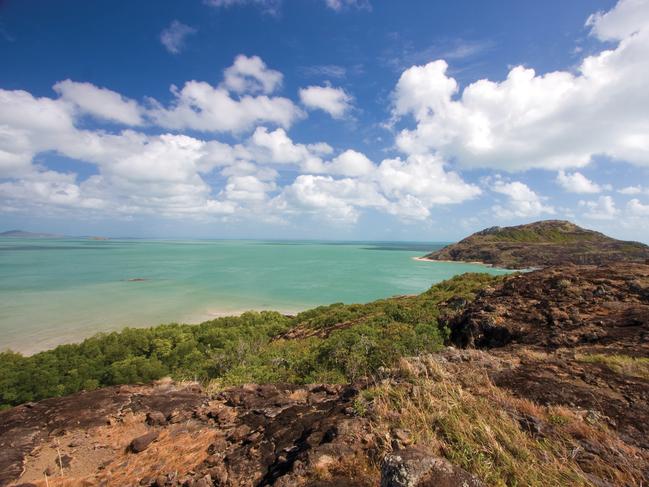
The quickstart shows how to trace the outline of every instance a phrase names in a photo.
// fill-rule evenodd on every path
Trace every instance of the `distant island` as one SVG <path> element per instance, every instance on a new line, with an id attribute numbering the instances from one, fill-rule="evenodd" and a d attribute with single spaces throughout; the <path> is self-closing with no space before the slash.
<path id="1" fill-rule="evenodd" d="M 510 227 L 491 227 L 473 234 L 457 243 L 448 246 L 424 256 L 423 260 L 477 262 L 509 269 L 542 268 L 554 265 L 574 264 L 579 265 L 601 265 L 616 262 L 646 262 L 649 258 L 649 246 L 638 242 L 616 240 L 601 233 L 582 228 L 568 221 L 556 220 L 548 220 Z"/>
<path id="2" fill-rule="evenodd" d="M 49 233 L 31 232 L 20 230 L 8 230 L 10 231 L 0 232 L 0 237 L 10 237 L 33 238 L 59 238 L 63 235 L 51 234 Z"/>
<path id="3" fill-rule="evenodd" d="M 3 232 L 0 232 L 0 237 L 25 238 L 65 238 L 69 236 L 59 234 L 55 234 L 40 232 L 32 232 L 16 229 Z M 98 241 L 102 241 L 109 240 L 109 238 L 104 236 L 80 236 L 75 238 L 86 239 Z"/>

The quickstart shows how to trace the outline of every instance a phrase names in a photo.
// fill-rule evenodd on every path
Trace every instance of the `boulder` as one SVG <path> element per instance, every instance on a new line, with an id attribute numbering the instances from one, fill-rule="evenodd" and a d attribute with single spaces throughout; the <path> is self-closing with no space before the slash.
<path id="1" fill-rule="evenodd" d="M 483 483 L 465 470 L 453 465 L 445 459 L 435 456 L 420 448 L 412 447 L 391 453 L 384 458 L 381 467 L 381 487 L 485 487 Z"/>
<path id="2" fill-rule="evenodd" d="M 130 450 L 134 453 L 139 453 L 145 450 L 149 447 L 151 443 L 157 439 L 160 433 L 153 431 L 143 435 L 132 440 L 130 444 Z"/>

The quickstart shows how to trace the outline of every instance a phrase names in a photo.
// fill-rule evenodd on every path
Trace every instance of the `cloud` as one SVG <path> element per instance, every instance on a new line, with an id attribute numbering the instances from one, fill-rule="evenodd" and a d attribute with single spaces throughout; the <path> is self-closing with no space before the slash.
<path id="1" fill-rule="evenodd" d="M 225 70 L 223 86 L 215 87 L 205 82 L 187 81 L 181 90 L 172 85 L 172 93 L 175 99 L 167 109 L 155 100 L 150 100 L 151 107 L 147 115 L 158 125 L 166 128 L 177 129 L 186 128 L 206 132 L 228 132 L 239 133 L 252 128 L 258 123 L 272 123 L 285 128 L 290 127 L 294 121 L 302 117 L 303 113 L 290 99 L 281 97 L 257 96 L 242 93 L 273 92 L 281 83 L 282 75 L 276 71 L 267 69 L 262 60 L 256 56 L 252 57 L 238 56 L 233 65 Z M 230 90 L 243 95 L 234 98 Z"/>
<path id="2" fill-rule="evenodd" d="M 584 176 L 580 173 L 576 172 L 569 174 L 562 170 L 557 174 L 557 183 L 565 190 L 572 193 L 584 194 L 589 193 L 598 193 L 602 191 L 601 187 Z"/>
<path id="3" fill-rule="evenodd" d="M 467 60 L 494 48 L 495 42 L 489 39 L 469 40 L 460 38 L 436 40 L 433 44 L 421 47 L 409 40 L 403 39 L 399 33 L 392 33 L 390 45 L 380 56 L 381 62 L 397 72 L 401 72 L 415 65 L 423 65 L 437 59 L 454 60 Z"/>
<path id="4" fill-rule="evenodd" d="M 274 203 L 279 208 L 285 211 L 303 211 L 325 217 L 327 219 L 352 223 L 356 222 L 360 214 L 358 208 L 383 208 L 388 206 L 388 201 L 377 190 L 376 186 L 370 182 L 350 178 L 336 179 L 330 176 L 299 175 L 291 185 L 286 187 Z"/>
<path id="5" fill-rule="evenodd" d="M 299 94 L 301 102 L 309 109 L 319 109 L 325 111 L 334 118 L 341 119 L 348 113 L 351 108 L 352 97 L 341 88 L 335 88 L 328 86 L 308 86 L 310 87 L 300 89 Z"/>
<path id="6" fill-rule="evenodd" d="M 610 220 L 614 218 L 618 215 L 618 210 L 612 197 L 610 196 L 600 196 L 596 201 L 580 201 L 578 205 L 586 210 L 584 214 L 585 218 L 600 220 Z"/>
<path id="7" fill-rule="evenodd" d="M 227 8 L 237 6 L 244 6 L 248 5 L 260 8 L 263 13 L 269 14 L 275 16 L 279 16 L 283 0 L 204 0 L 204 3 L 213 7 L 222 8 Z M 324 4 L 329 8 L 337 12 L 350 9 L 354 9 L 372 11 L 370 0 L 324 0 Z"/>
<path id="8" fill-rule="evenodd" d="M 649 217 L 649 205 L 643 204 L 636 198 L 630 200 L 627 204 L 627 210 L 632 216 L 643 217 Z"/>
<path id="9" fill-rule="evenodd" d="M 331 78 L 344 78 L 347 73 L 347 68 L 339 65 L 330 64 L 326 65 L 321 65 L 305 66 L 299 69 L 305 76 Z"/>
<path id="10" fill-rule="evenodd" d="M 634 186 L 629 186 L 618 190 L 619 193 L 627 195 L 648 194 L 649 194 L 649 187 L 645 187 L 638 185 Z"/>
<path id="11" fill-rule="evenodd" d="M 586 21 L 586 25 L 591 27 L 591 34 L 603 41 L 620 41 L 634 35 L 647 28 L 647 20 L 649 17 L 649 3 L 643 0 L 621 0 L 614 8 L 607 12 L 598 12 L 590 16 Z"/>
<path id="12" fill-rule="evenodd" d="M 115 218 L 137 215 L 152 215 L 169 218 L 206 218 L 226 216 L 236 218 L 276 218 L 304 214 L 347 222 L 356 221 L 364 210 L 371 209 L 409 219 L 426 219 L 434 206 L 460 203 L 481 194 L 478 187 L 464 182 L 457 172 L 446 170 L 442 159 L 428 155 L 384 160 L 376 165 L 364 153 L 351 149 L 338 151 L 325 142 L 295 143 L 285 129 L 302 113 L 289 99 L 270 96 L 281 84 L 282 74 L 267 68 L 260 58 L 240 56 L 224 73 L 224 82 L 216 86 L 197 81 L 187 81 L 182 89 L 172 88 L 174 101 L 167 107 L 149 98 L 145 106 L 107 89 L 67 80 L 55 85 L 59 98 L 38 98 L 25 91 L 0 90 L 0 200 L 3 210 L 44 214 L 57 213 L 109 215 Z M 49 152 L 93 165 L 90 177 L 53 171 L 34 162 L 39 154 Z M 210 132 L 253 133 L 233 144 L 177 133 L 163 133 L 166 128 Z M 146 125 L 147 131 L 79 128 L 85 114 L 124 125 Z M 325 92 L 341 95 L 343 106 L 351 98 L 339 89 L 326 87 Z M 279 187 L 279 168 L 292 176 Z M 344 113 L 348 107 L 338 109 L 324 104 L 335 116 Z"/>
<path id="13" fill-rule="evenodd" d="M 341 11 L 345 9 L 352 8 L 371 11 L 372 7 L 369 0 L 325 0 L 326 6 L 333 10 L 337 11 Z"/>
<path id="14" fill-rule="evenodd" d="M 68 79 L 57 83 L 53 87 L 54 91 L 58 93 L 63 101 L 70 102 L 79 113 L 88 114 L 98 118 L 127 125 L 139 125 L 143 123 L 142 110 L 136 101 L 128 99 L 113 91 L 105 88 L 100 88 L 90 83 L 75 82 Z"/>
<path id="15" fill-rule="evenodd" d="M 399 158 L 383 160 L 377 170 L 376 178 L 384 192 L 388 195 L 399 200 L 414 198 L 426 209 L 436 205 L 456 204 L 473 198 L 481 194 L 481 190 L 477 186 L 464 182 L 458 173 L 445 171 L 443 161 L 436 157 L 427 155 L 415 155 L 403 160 Z"/>
<path id="16" fill-rule="evenodd" d="M 149 115 L 158 126 L 174 129 L 190 129 L 206 132 L 229 132 L 238 133 L 248 130 L 258 123 L 272 123 L 287 128 L 291 126 L 294 121 L 302 116 L 301 112 L 288 98 L 260 96 L 255 97 L 246 95 L 238 99 L 233 98 L 225 89 L 214 87 L 205 82 L 191 81 L 185 83 L 183 89 L 172 89 L 175 99 L 170 107 L 166 108 L 159 104 L 154 104 L 153 108 L 149 111 Z"/>
<path id="17" fill-rule="evenodd" d="M 246 107 L 247 100 L 255 106 L 261 98 L 272 104 L 277 98 L 245 95 L 235 100 L 225 88 L 190 80 L 183 89 L 173 91 L 177 101 L 168 109 L 150 100 L 147 110 L 111 91 L 68 81 L 59 85 L 60 99 L 35 98 L 29 92 L 0 90 L 0 177 L 5 178 L 0 195 L 3 208 L 37 213 L 63 211 L 105 214 L 115 217 L 143 214 L 174 218 L 186 217 L 197 218 L 224 215 L 253 218 L 261 213 L 281 217 L 305 213 L 316 215 L 320 207 L 323 218 L 353 222 L 368 208 L 409 219 L 427 219 L 433 206 L 461 203 L 482 193 L 477 186 L 464 182 L 457 172 L 446 170 L 443 159 L 428 155 L 383 160 L 376 165 L 363 153 L 350 149 L 339 152 L 324 142 L 304 144 L 294 142 L 283 127 L 271 128 L 256 125 L 261 118 L 289 126 L 293 116 L 277 118 L 277 110 L 260 113 Z M 249 138 L 235 144 L 172 133 L 150 134 L 129 129 L 115 132 L 82 129 L 77 126 L 80 115 L 92 113 L 124 122 L 145 120 L 160 127 L 191 128 L 204 131 L 234 131 L 255 128 Z M 45 169 L 34 163 L 36 155 L 49 151 L 93 165 L 97 172 L 86 179 Z M 297 176 L 282 187 L 277 187 L 278 165 L 298 172 Z M 87 94 L 98 92 L 97 99 L 114 106 L 105 107 L 87 102 Z M 216 172 L 226 182 L 219 190 L 208 182 Z"/>
<path id="18" fill-rule="evenodd" d="M 266 200 L 269 192 L 274 191 L 276 187 L 275 183 L 271 181 L 269 182 L 252 175 L 245 175 L 241 176 L 231 176 L 228 180 L 224 190 L 224 195 L 227 200 L 250 202 L 261 202 Z"/>
<path id="19" fill-rule="evenodd" d="M 355 177 L 362 176 L 366 176 L 370 174 L 375 170 L 375 166 L 369 158 L 360 152 L 353 150 L 347 150 L 333 159 L 330 163 L 325 166 L 325 172 L 345 176 Z"/>
<path id="20" fill-rule="evenodd" d="M 272 15 L 277 15 L 279 12 L 282 4 L 282 0 L 204 0 L 204 3 L 213 7 L 222 7 L 226 8 L 236 6 L 250 5 L 258 7 L 265 13 Z"/>
<path id="21" fill-rule="evenodd" d="M 173 54 L 179 54 L 184 47 L 185 41 L 188 36 L 197 32 L 197 29 L 182 23 L 175 19 L 170 25 L 161 32 L 160 37 L 160 41 L 167 50 L 168 51 Z"/>
<path id="22" fill-rule="evenodd" d="M 155 100 L 149 99 L 150 107 L 147 111 L 147 116 L 156 124 L 162 127 L 172 129 L 191 129 L 204 132 L 224 132 L 239 133 L 249 130 L 262 123 L 270 123 L 286 128 L 290 127 L 294 121 L 305 115 L 288 97 L 267 96 L 281 86 L 283 75 L 277 71 L 267 68 L 266 64 L 257 56 L 248 57 L 241 55 L 236 57 L 233 65 L 225 69 L 223 83 L 215 87 L 206 82 L 196 81 L 187 81 L 181 90 L 172 84 L 171 90 L 174 99 L 168 108 Z"/>
<path id="23" fill-rule="evenodd" d="M 292 164 L 298 166 L 302 171 L 311 172 L 323 172 L 323 162 L 316 151 L 329 150 L 329 146 L 325 147 L 318 144 L 314 147 L 310 148 L 302 144 L 295 144 L 283 129 L 279 128 L 273 131 L 269 131 L 266 127 L 258 127 L 254 132 L 249 141 L 247 148 L 250 158 L 262 163 L 283 164 Z"/>
<path id="24" fill-rule="evenodd" d="M 544 213 L 552 214 L 556 213 L 553 207 L 544 204 L 541 197 L 525 184 L 519 181 L 507 182 L 501 180 L 497 180 L 491 187 L 491 191 L 507 196 L 508 200 L 507 205 L 496 205 L 492 207 L 492 211 L 497 217 L 506 219 L 517 218 L 525 218 L 536 217 Z"/>
<path id="25" fill-rule="evenodd" d="M 512 68 L 505 80 L 499 82 L 483 79 L 470 84 L 461 91 L 456 80 L 447 74 L 447 62 L 440 60 L 408 69 L 401 76 L 395 89 L 393 115 L 396 121 L 411 116 L 415 122 L 415 128 L 402 130 L 397 137 L 397 146 L 407 154 L 436 152 L 466 167 L 480 167 L 517 171 L 534 168 L 559 169 L 584 166 L 596 155 L 602 155 L 640 165 L 649 165 L 649 93 L 644 82 L 649 76 L 649 17 L 645 1 L 621 0 L 612 11 L 590 18 L 589 23 L 592 34 L 602 40 L 619 40 L 616 47 L 585 58 L 575 72 L 557 71 L 539 75 L 532 69 L 519 66 Z"/>
<path id="26" fill-rule="evenodd" d="M 74 213 L 80 210 L 97 211 L 116 217 L 123 215 L 146 214 L 168 217 L 191 216 L 196 217 L 211 214 L 232 214 L 236 207 L 231 201 L 219 201 L 210 194 L 212 190 L 201 175 L 210 168 L 202 163 L 205 152 L 205 142 L 187 136 L 167 134 L 156 136 L 148 136 L 130 131 L 112 135 L 77 130 L 61 141 L 53 139 L 54 143 L 47 148 L 69 157 L 86 161 L 95 165 L 99 173 L 79 182 L 74 175 L 45 170 L 32 166 L 29 171 L 2 184 L 0 196 L 7 206 L 21 207 L 25 211 L 32 211 L 36 208 L 46 208 L 47 212 L 55 212 L 59 209 Z"/>
<path id="27" fill-rule="evenodd" d="M 267 68 L 266 64 L 257 56 L 248 57 L 244 55 L 240 55 L 235 58 L 234 64 L 224 71 L 224 80 L 223 84 L 228 90 L 239 94 L 246 93 L 261 93 L 268 94 L 272 93 L 281 86 L 283 78 L 282 73 Z"/>

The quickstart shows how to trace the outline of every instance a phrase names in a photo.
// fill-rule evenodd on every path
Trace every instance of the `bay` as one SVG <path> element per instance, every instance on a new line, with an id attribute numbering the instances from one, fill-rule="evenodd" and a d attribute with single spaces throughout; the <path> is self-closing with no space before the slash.
<path id="1" fill-rule="evenodd" d="M 173 322 L 196 323 L 217 317 L 252 310 L 270 309 L 292 314 L 312 307 L 336 302 L 357 303 L 395 295 L 420 293 L 435 283 L 465 272 L 485 272 L 497 274 L 508 272 L 475 264 L 417 261 L 413 259 L 440 247 L 444 244 L 397 242 L 240 241 L 224 240 L 115 240 L 2 238 L 0 242 L 0 350 L 10 349 L 29 354 L 64 343 L 79 341 L 97 332 L 117 330 L 127 326 L 147 326 Z"/>

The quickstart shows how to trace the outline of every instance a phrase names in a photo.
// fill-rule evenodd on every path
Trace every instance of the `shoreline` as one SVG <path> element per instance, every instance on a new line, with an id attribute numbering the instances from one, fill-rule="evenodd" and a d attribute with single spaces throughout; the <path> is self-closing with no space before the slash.
<path id="1" fill-rule="evenodd" d="M 102 325 L 93 330 L 70 330 L 70 333 L 60 333 L 53 337 L 39 340 L 32 335 L 27 337 L 27 341 L 23 344 L 15 344 L 11 346 L 0 348 L 0 353 L 10 350 L 26 357 L 50 350 L 62 345 L 79 344 L 85 340 L 101 333 L 109 334 L 115 332 L 120 332 L 126 328 L 141 329 L 150 328 L 168 324 L 173 324 L 195 326 L 220 318 L 231 317 L 238 317 L 247 312 L 273 311 L 288 316 L 294 316 L 305 309 L 295 310 L 261 308 L 257 309 L 249 308 L 250 309 L 225 310 L 221 311 L 217 310 L 192 314 L 183 319 L 167 322 L 163 321 L 146 324 Z"/>
<path id="2" fill-rule="evenodd" d="M 424 257 L 412 257 L 412 259 L 416 261 L 431 262 L 436 262 L 447 263 L 479 265 L 490 268 L 511 272 L 529 272 L 543 269 L 543 267 L 514 268 L 500 267 L 487 263 L 479 261 L 472 261 L 450 260 L 428 259 Z"/>
<path id="3" fill-rule="evenodd" d="M 492 264 L 479 261 L 472 261 L 450 260 L 430 259 L 423 257 L 412 257 L 413 260 L 417 261 L 430 262 L 434 262 L 462 264 L 480 265 L 492 268 L 497 268 Z M 509 268 L 504 270 L 510 270 Z"/>

